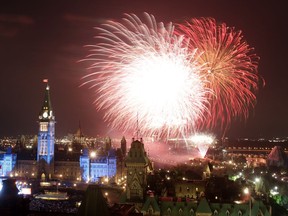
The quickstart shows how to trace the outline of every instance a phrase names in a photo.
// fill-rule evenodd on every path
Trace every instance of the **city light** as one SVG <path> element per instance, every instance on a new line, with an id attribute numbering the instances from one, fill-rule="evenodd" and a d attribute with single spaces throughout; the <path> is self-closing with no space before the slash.
<path id="1" fill-rule="evenodd" d="M 92 158 L 95 158 L 96 156 L 96 152 L 94 151 L 93 150 L 90 154 L 91 159 Z"/>
<path id="2" fill-rule="evenodd" d="M 246 188 L 244 188 L 243 192 L 245 193 L 243 194 L 247 194 L 245 195 L 249 194 L 249 190 L 246 186 Z"/>

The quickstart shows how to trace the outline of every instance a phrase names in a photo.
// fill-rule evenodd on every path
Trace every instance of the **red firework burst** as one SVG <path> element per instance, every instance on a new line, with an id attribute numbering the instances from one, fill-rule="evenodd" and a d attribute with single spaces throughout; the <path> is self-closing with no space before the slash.
<path id="1" fill-rule="evenodd" d="M 255 106 L 256 100 L 256 93 L 259 88 L 259 84 L 264 80 L 258 74 L 258 65 L 259 57 L 254 53 L 254 49 L 250 47 L 244 39 L 241 31 L 237 31 L 233 28 L 228 26 L 224 23 L 217 23 L 215 19 L 211 18 L 194 18 L 183 24 L 178 24 L 176 31 L 178 35 L 184 35 L 188 37 L 189 43 L 189 48 L 194 50 L 196 48 L 201 54 L 199 60 L 201 64 L 206 64 L 207 70 L 203 71 L 203 77 L 209 82 L 206 82 L 207 88 L 212 90 L 213 94 L 208 94 L 210 115 L 206 120 L 204 124 L 200 124 L 200 127 L 210 128 L 209 129 L 218 127 L 226 130 L 233 119 L 247 119 L 249 115 L 249 110 Z"/>

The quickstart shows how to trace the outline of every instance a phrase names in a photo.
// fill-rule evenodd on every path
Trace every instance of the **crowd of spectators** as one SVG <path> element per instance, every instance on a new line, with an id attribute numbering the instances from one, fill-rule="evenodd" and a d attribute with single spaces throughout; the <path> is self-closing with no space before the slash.
<path id="1" fill-rule="evenodd" d="M 57 200 L 50 200 L 36 199 L 32 199 L 30 203 L 29 204 L 29 209 L 30 211 L 43 212 L 49 212 L 66 213 L 70 213 L 68 214 L 74 213 L 76 214 L 78 210 L 78 207 L 77 207 L 75 202 L 73 201 L 67 200 L 63 201 Z"/>

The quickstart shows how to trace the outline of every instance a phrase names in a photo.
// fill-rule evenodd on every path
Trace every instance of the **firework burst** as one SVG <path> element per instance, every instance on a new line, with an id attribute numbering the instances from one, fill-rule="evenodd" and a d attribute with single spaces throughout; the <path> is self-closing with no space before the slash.
<path id="1" fill-rule="evenodd" d="M 176 36 L 174 32 L 174 27 L 171 22 L 166 25 L 157 22 L 153 16 L 145 13 L 145 22 L 133 14 L 126 14 L 120 22 L 108 21 L 98 28 L 97 44 L 89 46 L 92 53 L 83 60 L 93 62 L 88 70 L 89 74 L 84 77 L 84 84 L 90 84 L 91 88 L 95 88 L 97 95 L 95 102 L 97 109 L 105 111 L 104 119 L 113 127 L 125 131 L 135 130 L 139 128 L 142 136 L 155 135 L 159 136 L 182 135 L 191 133 L 195 127 L 195 122 L 203 121 L 203 113 L 206 112 L 208 90 L 205 86 L 205 80 L 202 76 L 204 67 L 200 60 L 201 54 L 192 49 L 182 35 Z"/>
<path id="2" fill-rule="evenodd" d="M 209 105 L 209 109 L 211 118 L 207 118 L 204 124 L 198 124 L 210 129 L 217 127 L 227 129 L 233 119 L 238 118 L 242 118 L 247 119 L 250 108 L 255 106 L 256 98 L 255 94 L 258 90 L 260 78 L 257 71 L 259 57 L 255 54 L 253 49 L 244 41 L 241 31 L 237 31 L 233 28 L 227 27 L 225 23 L 216 23 L 215 19 L 211 18 L 194 18 L 184 24 L 179 24 L 176 29 L 177 35 L 186 35 L 189 40 L 189 48 L 192 50 L 196 49 L 203 54 L 198 59 L 200 64 L 206 64 L 206 70 L 202 70 L 202 78 L 208 81 L 205 85 L 214 93 L 208 95 Z"/>

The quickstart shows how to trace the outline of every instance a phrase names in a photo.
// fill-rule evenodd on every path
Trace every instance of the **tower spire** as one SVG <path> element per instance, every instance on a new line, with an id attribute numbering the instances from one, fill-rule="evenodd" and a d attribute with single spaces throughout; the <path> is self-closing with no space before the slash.
<path id="1" fill-rule="evenodd" d="M 44 100 L 41 110 L 39 114 L 39 119 L 42 120 L 46 120 L 50 119 L 54 117 L 53 114 L 52 109 L 53 111 L 52 106 L 50 98 L 50 88 L 48 83 L 48 79 L 45 79 L 44 78 L 43 83 L 47 83 L 45 91 Z"/>
<path id="2" fill-rule="evenodd" d="M 139 130 L 139 125 L 138 116 L 138 112 L 137 110 L 137 114 L 136 125 L 136 140 L 138 140 Z"/>

